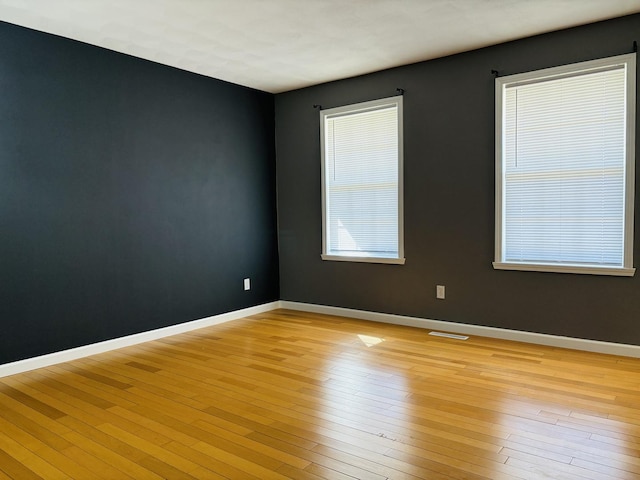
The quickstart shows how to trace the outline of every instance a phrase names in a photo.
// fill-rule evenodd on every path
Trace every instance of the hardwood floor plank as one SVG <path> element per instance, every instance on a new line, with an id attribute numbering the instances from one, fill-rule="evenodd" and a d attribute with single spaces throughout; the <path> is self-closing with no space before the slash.
<path id="1" fill-rule="evenodd" d="M 11 387 L 7 384 L 5 384 L 0 387 L 0 393 L 7 396 L 24 405 L 48 417 L 53 420 L 57 420 L 65 415 L 64 413 L 42 402 L 37 399 Z"/>
<path id="2" fill-rule="evenodd" d="M 297 469 L 288 465 L 283 465 L 278 469 L 278 473 L 284 475 L 288 478 L 299 480 L 321 480 L 328 477 L 323 477 L 310 472 L 307 469 L 303 470 Z M 353 478 L 352 476 L 348 478 Z"/>
<path id="3" fill-rule="evenodd" d="M 553 465 L 547 464 L 530 463 L 520 459 L 512 457 L 507 462 L 508 466 L 522 471 L 524 476 L 521 478 L 532 479 L 543 479 L 566 480 L 585 480 L 585 478 L 593 480 L 597 480 L 597 477 L 586 477 L 569 472 L 559 471 L 555 470 Z"/>
<path id="4" fill-rule="evenodd" d="M 266 444 L 254 441 L 251 439 L 219 427 L 208 422 L 197 420 L 194 425 L 219 436 L 223 441 L 230 442 L 249 449 L 256 453 L 261 454 L 274 460 L 291 466 L 295 468 L 302 469 L 306 468 L 311 462 L 285 451 L 273 448 Z"/>
<path id="5" fill-rule="evenodd" d="M 71 432 L 66 436 L 77 445 L 79 449 L 83 450 L 92 456 L 97 458 L 111 465 L 116 469 L 120 471 L 117 478 L 125 477 L 135 479 L 142 479 L 157 480 L 163 478 L 159 475 L 139 465 L 139 461 L 144 457 L 138 456 L 128 456 L 127 452 L 123 452 L 122 449 L 113 448 L 112 442 L 105 442 L 104 444 L 94 440 L 98 435 L 85 434 L 83 435 L 75 432 Z"/>
<path id="6" fill-rule="evenodd" d="M 24 383 L 17 379 L 12 379 L 16 387 L 22 390 L 35 392 L 34 394 L 50 405 L 54 406 L 68 415 L 87 424 L 91 424 L 95 422 L 112 422 L 155 443 L 160 444 L 168 442 L 170 438 L 146 428 L 138 422 L 131 421 L 117 415 L 113 415 L 111 409 L 100 409 L 92 405 L 79 401 L 78 399 L 58 390 L 53 389 L 42 383 Z"/>
<path id="7" fill-rule="evenodd" d="M 583 459 L 577 458 L 572 461 L 572 465 L 574 465 L 595 473 L 592 477 L 596 479 L 603 478 L 622 480 L 627 479 L 631 480 L 639 477 L 638 472 L 628 468 L 626 464 L 620 463 L 615 463 L 614 466 L 605 465 L 601 463 L 588 461 Z"/>
<path id="8" fill-rule="evenodd" d="M 32 470 L 26 467 L 23 462 L 4 452 L 3 449 L 0 449 L 0 471 L 4 472 L 8 478 L 30 480 L 34 479 L 41 480 L 43 478 Z"/>
<path id="9" fill-rule="evenodd" d="M 356 477 L 342 473 L 336 470 L 333 470 L 324 466 L 315 464 L 310 464 L 305 470 L 306 472 L 311 474 L 316 477 L 329 480 L 354 480 Z M 289 478 L 295 478 L 294 476 Z"/>
<path id="10" fill-rule="evenodd" d="M 313 449 L 313 451 L 330 458 L 366 471 L 379 474 L 384 478 L 389 478 L 411 480 L 426 478 L 434 479 L 439 478 L 447 479 L 456 477 L 449 475 L 445 475 L 435 469 L 429 469 L 426 465 L 418 466 L 399 461 L 393 462 L 390 457 L 378 456 L 375 460 L 364 452 L 359 452 L 361 455 L 355 455 L 340 448 L 334 448 L 324 445 L 319 445 Z"/>
<path id="11" fill-rule="evenodd" d="M 283 475 L 278 474 L 277 471 L 283 464 L 282 463 L 272 464 L 267 467 L 261 465 L 254 462 L 248 458 L 254 458 L 250 455 L 239 456 L 217 447 L 208 443 L 199 442 L 191 448 L 211 456 L 221 461 L 230 463 L 247 474 L 260 478 L 271 478 L 274 480 L 283 480 L 287 478 Z"/>
<path id="12" fill-rule="evenodd" d="M 262 479 L 240 469 L 232 462 L 227 458 L 220 459 L 192 448 L 192 445 L 187 446 L 179 442 L 171 442 L 165 446 L 166 449 L 187 459 L 201 466 L 206 471 L 212 472 L 211 478 L 216 478 L 217 474 L 224 478 L 231 479 L 256 480 Z M 195 476 L 196 472 L 191 474 Z"/>
<path id="13" fill-rule="evenodd" d="M 92 475 L 86 478 L 92 478 L 108 480 L 129 480 L 134 478 L 115 468 L 107 461 L 108 459 L 96 456 L 78 447 L 74 446 L 60 452 L 92 473 Z"/>
<path id="14" fill-rule="evenodd" d="M 0 480 L 12 480 L 12 478 L 8 475 L 0 468 Z M 1 463 L 2 459 L 0 456 L 0 461 Z"/>
<path id="15" fill-rule="evenodd" d="M 168 467 L 163 467 L 163 474 L 170 478 L 180 478 L 180 472 L 188 473 L 199 469 L 198 465 L 165 449 L 160 445 L 156 445 L 149 441 L 128 432 L 109 423 L 98 426 L 99 430 L 107 434 L 117 438 L 131 446 L 136 448 L 154 458 L 161 460 Z"/>
<path id="16" fill-rule="evenodd" d="M 27 410 L 23 412 L 19 404 L 5 403 L 0 397 L 0 417 L 29 433 L 33 435 L 52 448 L 57 449 L 62 449 L 67 448 L 72 445 L 62 437 L 69 429 L 59 422 L 66 417 L 59 418 L 56 422 L 47 423 L 48 418 L 35 414 L 37 412 Z"/>
<path id="17" fill-rule="evenodd" d="M 0 480 L 37 478 L 156 479 L 203 479 L 388 480 L 493 480 L 510 479 L 623 480 L 640 478 L 640 360 L 474 337 L 464 342 L 430 336 L 424 330 L 310 313 L 279 310 L 42 369 L 0 379 Z"/>

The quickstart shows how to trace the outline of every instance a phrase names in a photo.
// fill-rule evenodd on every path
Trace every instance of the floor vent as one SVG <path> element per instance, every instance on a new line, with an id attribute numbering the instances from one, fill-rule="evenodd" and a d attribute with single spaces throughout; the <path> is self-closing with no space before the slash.
<path id="1" fill-rule="evenodd" d="M 430 331 L 432 332 L 429 332 L 429 335 L 448 338 L 462 340 L 466 340 L 470 337 L 467 336 L 441 332 L 434 331 Z"/>

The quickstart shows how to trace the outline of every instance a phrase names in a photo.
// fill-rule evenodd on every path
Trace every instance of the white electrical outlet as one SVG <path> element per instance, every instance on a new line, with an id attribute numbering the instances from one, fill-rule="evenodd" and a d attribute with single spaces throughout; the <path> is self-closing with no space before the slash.
<path id="1" fill-rule="evenodd" d="M 439 299 L 445 299 L 445 286 L 443 285 L 437 285 L 436 288 L 436 298 Z"/>
<path id="2" fill-rule="evenodd" d="M 250 282 L 250 278 L 245 278 L 244 281 L 244 289 L 245 291 L 250 290 L 251 286 Z"/>

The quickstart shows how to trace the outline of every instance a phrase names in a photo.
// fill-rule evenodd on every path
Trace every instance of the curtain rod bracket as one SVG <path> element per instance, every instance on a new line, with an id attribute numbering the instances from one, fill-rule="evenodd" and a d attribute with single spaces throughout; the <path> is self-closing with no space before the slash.
<path id="1" fill-rule="evenodd" d="M 315 109 L 322 110 L 322 106 L 318 104 L 314 104 L 313 107 Z"/>
<path id="2" fill-rule="evenodd" d="M 499 75 L 499 72 L 496 70 L 493 69 L 492 68 L 491 73 L 496 79 Z"/>
<path id="3" fill-rule="evenodd" d="M 405 91 L 405 89 L 401 88 L 396 88 L 396 90 L 400 95 L 404 95 Z"/>

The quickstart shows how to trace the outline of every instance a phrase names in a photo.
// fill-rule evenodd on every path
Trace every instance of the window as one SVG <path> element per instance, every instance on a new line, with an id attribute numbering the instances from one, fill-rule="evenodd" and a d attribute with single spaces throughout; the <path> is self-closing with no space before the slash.
<path id="1" fill-rule="evenodd" d="M 320 111 L 322 166 L 323 242 L 322 259 L 331 260 L 404 264 L 402 217 L 402 96 L 389 98 Z"/>
<path id="2" fill-rule="evenodd" d="M 496 243 L 494 268 L 505 269 L 633 276 L 633 266 L 633 231 L 635 119 L 635 54 L 631 54 L 504 77 L 496 79 Z"/>

